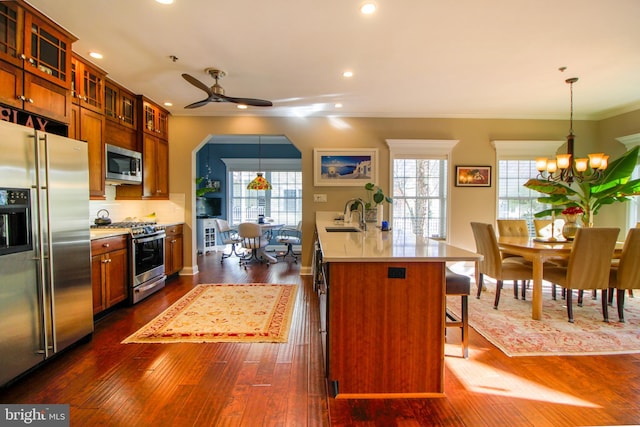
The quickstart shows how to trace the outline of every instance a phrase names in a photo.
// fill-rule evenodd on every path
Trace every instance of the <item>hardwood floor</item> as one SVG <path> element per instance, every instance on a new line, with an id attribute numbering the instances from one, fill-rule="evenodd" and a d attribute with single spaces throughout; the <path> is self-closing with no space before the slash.
<path id="1" fill-rule="evenodd" d="M 581 357 L 508 357 L 472 330 L 470 336 L 470 359 L 460 358 L 458 329 L 451 329 L 447 335 L 445 370 L 446 397 L 438 399 L 360 400 L 338 400 L 327 398 L 321 360 L 317 299 L 308 276 L 299 277 L 299 264 L 281 263 L 269 266 L 252 266 L 245 272 L 233 257 L 220 264 L 219 253 L 199 257 L 200 274 L 194 277 L 184 276 L 169 282 L 165 289 L 133 307 L 122 307 L 98 322 L 92 339 L 76 346 L 0 392 L 0 403 L 67 403 L 71 405 L 71 426 L 328 426 L 555 426 L 640 424 L 640 355 Z M 251 282 L 300 283 L 289 342 L 285 344 L 119 344 L 123 339 L 145 324 L 198 283 L 246 283 Z"/>

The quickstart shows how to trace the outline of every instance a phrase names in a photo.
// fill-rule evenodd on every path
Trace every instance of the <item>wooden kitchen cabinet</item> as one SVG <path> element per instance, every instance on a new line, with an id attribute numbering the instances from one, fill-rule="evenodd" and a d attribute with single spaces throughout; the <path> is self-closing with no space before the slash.
<path id="1" fill-rule="evenodd" d="M 22 1 L 0 2 L 0 21 L 3 29 L 0 33 L 0 62 L 4 61 L 0 67 L 0 102 L 63 123 L 68 123 L 70 119 L 71 60 L 72 44 L 76 39 L 73 35 L 57 25 L 28 4 Z"/>
<path id="2" fill-rule="evenodd" d="M 106 76 L 106 72 L 75 54 L 72 56 L 72 71 L 71 88 L 72 102 L 88 109 L 102 114 L 104 109 L 104 83 Z"/>
<path id="3" fill-rule="evenodd" d="M 169 112 L 144 96 L 140 96 L 140 101 L 142 105 L 142 119 L 141 121 L 144 132 L 158 137 L 159 138 L 166 140 L 168 139 L 168 118 Z"/>
<path id="4" fill-rule="evenodd" d="M 184 266 L 183 259 L 183 225 L 168 226 L 165 230 L 166 234 L 165 241 L 165 274 L 168 276 L 179 272 Z"/>
<path id="5" fill-rule="evenodd" d="M 129 129 L 136 130 L 137 126 L 136 112 L 137 110 L 137 98 L 133 93 L 113 81 L 106 79 L 105 84 L 105 102 L 104 113 L 108 123 L 115 123 Z M 122 147 L 125 148 L 134 149 L 129 147 Z"/>
<path id="6" fill-rule="evenodd" d="M 103 115 L 74 104 L 72 108 L 71 120 L 69 126 L 69 137 L 87 142 L 88 146 L 89 174 L 89 180 L 90 198 L 96 200 L 101 200 L 105 198 L 105 144 L 104 137 L 105 121 Z"/>
<path id="7" fill-rule="evenodd" d="M 129 285 L 127 235 L 117 236 L 91 240 L 91 252 L 93 299 L 93 313 L 95 315 L 113 306 L 118 303 L 127 299 Z"/>

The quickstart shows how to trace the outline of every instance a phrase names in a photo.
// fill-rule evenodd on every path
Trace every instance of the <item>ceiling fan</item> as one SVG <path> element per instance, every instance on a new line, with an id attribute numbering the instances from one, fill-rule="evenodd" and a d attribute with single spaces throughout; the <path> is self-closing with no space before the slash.
<path id="1" fill-rule="evenodd" d="M 219 85 L 218 80 L 222 78 L 227 74 L 223 71 L 215 68 L 208 68 L 204 70 L 213 77 L 216 83 L 210 88 L 195 78 L 188 74 L 182 74 L 182 77 L 187 81 L 198 88 L 206 92 L 208 96 L 206 99 L 185 106 L 186 109 L 197 108 L 205 105 L 210 102 L 229 102 L 251 106 L 264 107 L 272 106 L 273 105 L 271 101 L 251 98 L 240 98 L 225 96 L 223 87 Z"/>

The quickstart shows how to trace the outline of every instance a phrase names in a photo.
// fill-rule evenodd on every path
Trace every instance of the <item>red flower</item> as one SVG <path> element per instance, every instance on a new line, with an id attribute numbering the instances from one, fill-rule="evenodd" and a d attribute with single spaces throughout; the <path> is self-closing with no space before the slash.
<path id="1" fill-rule="evenodd" d="M 577 206 L 571 206 L 573 207 L 569 207 L 563 210 L 561 213 L 565 215 L 573 215 L 582 214 L 585 212 L 584 211 L 581 207 Z"/>

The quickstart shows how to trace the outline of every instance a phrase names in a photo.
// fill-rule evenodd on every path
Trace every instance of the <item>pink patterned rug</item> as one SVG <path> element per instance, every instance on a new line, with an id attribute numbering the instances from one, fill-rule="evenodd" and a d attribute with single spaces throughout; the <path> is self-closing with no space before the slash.
<path id="1" fill-rule="evenodd" d="M 142 328 L 127 338 L 121 343 L 165 343 L 188 342 L 202 343 L 207 342 L 287 342 L 297 290 L 297 285 L 251 283 L 253 284 L 206 284 L 198 285 Z"/>
<path id="2" fill-rule="evenodd" d="M 577 291 L 574 291 L 573 303 L 574 323 L 569 324 L 565 301 L 560 298 L 560 288 L 558 288 L 558 298 L 555 302 L 551 296 L 551 288 L 545 283 L 543 295 L 543 317 L 538 321 L 531 319 L 531 291 L 527 291 L 527 301 L 513 299 L 512 281 L 508 281 L 502 291 L 499 308 L 494 311 L 495 283 L 490 282 L 486 284 L 487 290 L 482 292 L 481 299 L 475 299 L 476 287 L 472 286 L 473 295 L 469 297 L 469 320 L 470 326 L 509 356 L 576 355 L 591 355 L 640 353 L 640 291 L 635 290 L 635 298 L 625 297 L 625 323 L 619 323 L 616 304 L 609 308 L 609 323 L 603 322 L 600 290 L 597 300 L 592 300 L 590 291 L 585 293 L 583 308 L 577 306 Z M 459 312 L 459 297 L 449 299 L 449 308 Z"/>

